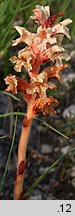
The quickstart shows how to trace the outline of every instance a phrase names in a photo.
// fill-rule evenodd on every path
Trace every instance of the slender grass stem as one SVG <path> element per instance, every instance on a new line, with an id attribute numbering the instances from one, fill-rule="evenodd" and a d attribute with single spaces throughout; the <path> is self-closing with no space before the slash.
<path id="1" fill-rule="evenodd" d="M 28 190 L 28 191 L 24 193 L 23 198 L 23 199 L 29 197 L 33 191 L 38 185 L 41 181 L 45 179 L 50 172 L 52 168 L 54 168 L 60 161 L 66 159 L 64 158 L 70 154 L 75 151 L 75 147 L 74 147 L 72 148 L 67 152 L 69 153 L 66 153 L 66 154 L 59 157 L 54 163 L 50 165 L 46 172 L 45 172 L 38 178 L 37 179 Z"/>
<path id="2" fill-rule="evenodd" d="M 5 135 L 3 136 L 2 137 L 1 135 L 0 140 L 3 139 L 4 139 L 8 136 Z"/>
<path id="3" fill-rule="evenodd" d="M 15 140 L 16 131 L 17 123 L 18 115 L 16 113 L 16 116 L 14 128 L 13 136 L 11 146 L 8 157 L 6 164 L 5 170 L 3 175 L 0 188 L 0 192 L 1 192 L 3 187 L 6 175 L 9 163 L 11 155 L 13 148 Z"/>
<path id="4" fill-rule="evenodd" d="M 0 91 L 0 93 L 1 93 L 5 95 L 9 96 L 18 101 L 19 101 L 21 100 L 12 94 L 8 92 L 2 91 Z"/>
<path id="5" fill-rule="evenodd" d="M 50 125 L 44 121 L 36 117 L 35 119 L 34 117 L 34 119 L 39 121 L 46 126 L 55 132 L 67 139 L 68 139 L 70 138 L 66 136 L 66 135 L 59 131 L 55 128 Z M 17 112 L 9 112 L 11 113 L 0 114 L 0 118 L 3 118 L 8 117 L 12 115 L 16 115 L 17 113 Z M 18 116 L 25 116 L 26 114 L 27 113 L 19 112 L 18 113 Z"/>

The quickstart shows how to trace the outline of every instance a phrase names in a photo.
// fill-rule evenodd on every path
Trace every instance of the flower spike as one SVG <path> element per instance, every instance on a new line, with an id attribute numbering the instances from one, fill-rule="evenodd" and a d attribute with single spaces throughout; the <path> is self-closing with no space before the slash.
<path id="1" fill-rule="evenodd" d="M 62 71 L 67 68 L 68 64 L 63 64 L 63 60 L 68 61 L 70 58 L 70 56 L 65 49 L 62 42 L 65 36 L 70 39 L 69 29 L 67 26 L 73 21 L 69 18 L 59 22 L 57 18 L 63 16 L 63 12 L 59 12 L 53 16 L 50 15 L 50 10 L 49 6 L 45 6 L 36 5 L 33 13 L 35 14 L 30 18 L 37 22 L 37 30 L 35 33 L 29 32 L 25 27 L 15 26 L 15 28 L 18 32 L 20 36 L 18 39 L 14 40 L 12 46 L 16 46 L 20 43 L 24 43 L 24 48 L 19 51 L 17 55 L 10 58 L 10 60 L 14 65 L 14 70 L 17 72 L 24 72 L 28 73 L 29 79 L 24 78 L 24 74 L 22 73 L 23 77 L 21 78 L 15 75 L 10 74 L 5 78 L 5 82 L 8 87 L 4 90 L 12 93 L 17 95 L 17 92 L 21 92 L 25 101 L 27 102 L 27 112 L 23 121 L 21 135 L 19 143 L 18 152 L 18 158 L 17 171 L 14 190 L 14 199 L 20 199 L 22 192 L 23 187 L 24 175 L 26 167 L 26 151 L 28 139 L 33 118 L 41 112 L 45 115 L 47 115 L 51 113 L 55 114 L 56 112 L 55 108 L 57 107 L 59 103 L 56 98 L 55 98 L 50 95 L 50 97 L 47 96 L 47 91 L 48 89 L 52 90 L 57 88 L 57 85 L 54 84 L 52 78 L 57 78 L 63 85 L 63 80 L 61 76 Z M 46 63 L 50 62 L 50 66 L 40 70 L 40 66 Z"/>

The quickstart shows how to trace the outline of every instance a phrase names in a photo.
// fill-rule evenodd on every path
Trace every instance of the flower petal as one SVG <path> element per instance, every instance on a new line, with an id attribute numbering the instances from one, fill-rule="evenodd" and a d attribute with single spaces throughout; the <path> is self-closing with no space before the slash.
<path id="1" fill-rule="evenodd" d="M 30 62 L 32 59 L 32 49 L 31 51 L 30 47 L 27 47 L 18 52 L 18 57 L 14 56 L 11 58 L 10 57 L 10 61 L 13 63 L 16 63 L 14 69 L 16 70 L 14 71 L 21 72 L 23 66 L 24 67 L 29 71 L 32 69 L 31 62 Z"/>
<path id="2" fill-rule="evenodd" d="M 6 84 L 7 86 L 8 84 L 8 86 L 5 91 L 10 92 L 14 93 L 12 94 L 17 94 L 17 79 L 15 75 L 10 74 L 4 79 Z"/>
<path id="3" fill-rule="evenodd" d="M 19 26 L 15 26 L 15 28 L 19 33 L 21 37 L 15 40 L 13 40 L 12 46 L 16 46 L 18 44 L 23 42 L 29 45 L 31 45 L 32 41 L 33 39 L 34 41 L 35 35 L 35 34 L 30 32 L 24 28 Z"/>
<path id="4" fill-rule="evenodd" d="M 44 24 L 50 15 L 50 11 L 49 6 L 45 6 L 45 7 L 37 5 L 36 6 L 34 10 L 34 16 L 29 17 L 34 20 L 37 20 L 42 26 Z"/>
<path id="5" fill-rule="evenodd" d="M 64 20 L 60 23 L 63 24 L 65 26 L 66 26 L 72 23 L 72 20 L 68 18 Z"/>
<path id="6" fill-rule="evenodd" d="M 53 112 L 54 113 L 55 112 L 53 108 L 54 106 L 55 108 L 58 104 L 58 102 L 55 98 L 51 97 L 50 98 L 46 97 L 44 98 L 38 98 L 35 102 L 33 108 L 34 115 L 35 114 L 39 114 L 37 113 L 43 112 L 44 115 L 50 113 L 48 112 Z"/>
<path id="7" fill-rule="evenodd" d="M 63 81 L 61 75 L 60 77 L 60 72 L 69 66 L 66 64 L 63 65 L 59 66 L 61 67 L 54 66 L 50 66 L 48 67 L 44 70 L 48 78 L 51 78 L 56 77 L 63 85 Z"/>
<path id="8" fill-rule="evenodd" d="M 56 61 L 55 65 L 58 66 L 56 67 L 62 66 L 62 61 L 63 59 L 67 61 L 69 61 L 71 57 L 71 56 L 66 53 L 67 52 L 62 52 L 64 53 L 61 53 L 57 56 L 55 57 Z"/>
<path id="9" fill-rule="evenodd" d="M 69 31 L 69 27 L 68 29 L 65 25 L 64 26 L 62 22 L 59 22 L 59 23 L 55 25 L 52 29 L 53 33 L 52 33 L 54 36 L 58 34 L 62 34 L 66 36 L 66 37 L 70 39 Z"/>

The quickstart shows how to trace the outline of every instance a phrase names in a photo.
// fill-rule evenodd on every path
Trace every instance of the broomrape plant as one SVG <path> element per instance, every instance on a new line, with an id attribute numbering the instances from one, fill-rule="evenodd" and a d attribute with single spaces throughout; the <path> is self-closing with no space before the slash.
<path id="1" fill-rule="evenodd" d="M 8 85 L 5 91 L 10 92 L 14 93 L 12 94 L 17 94 L 18 91 L 22 93 L 25 101 L 27 101 L 27 113 L 23 121 L 21 134 L 18 149 L 18 157 L 17 172 L 14 189 L 14 199 L 19 199 L 23 189 L 23 184 L 25 171 L 26 161 L 26 151 L 28 139 L 33 118 L 39 113 L 41 112 L 45 115 L 49 113 L 55 113 L 57 112 L 53 109 L 58 105 L 58 102 L 53 96 L 47 97 L 46 90 L 48 89 L 52 90 L 58 87 L 49 80 L 55 77 L 63 84 L 63 80 L 60 74 L 62 70 L 66 68 L 69 65 L 63 64 L 62 59 L 63 61 L 63 59 L 67 61 L 70 59 L 70 56 L 64 48 L 62 44 L 62 43 L 64 36 L 65 36 L 70 39 L 69 30 L 67 27 L 68 24 L 72 23 L 72 20 L 68 18 L 60 22 L 56 22 L 58 17 L 63 16 L 63 13 L 60 12 L 53 16 L 50 16 L 50 11 L 49 6 L 45 6 L 45 7 L 37 5 L 33 11 L 34 15 L 30 17 L 37 23 L 37 31 L 36 33 L 32 33 L 28 31 L 28 30 L 24 28 L 19 26 L 15 26 L 15 28 L 21 36 L 19 38 L 13 41 L 12 46 L 16 46 L 18 44 L 22 42 L 25 44 L 25 48 L 23 49 L 18 52 L 18 56 L 13 56 L 10 60 L 11 62 L 15 64 L 14 69 L 18 72 L 22 72 L 23 74 L 22 68 L 24 67 L 28 72 L 30 78 L 29 83 L 25 77 L 25 79 L 17 77 L 18 76 L 10 74 L 5 78 L 5 82 L 7 86 Z M 52 63 L 51 65 L 40 72 L 40 65 L 41 65 L 50 61 Z"/>

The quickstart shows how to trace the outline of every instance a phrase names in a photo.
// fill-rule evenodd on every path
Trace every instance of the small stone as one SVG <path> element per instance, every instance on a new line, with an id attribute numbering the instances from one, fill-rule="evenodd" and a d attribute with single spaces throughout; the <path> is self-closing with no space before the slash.
<path id="1" fill-rule="evenodd" d="M 55 200 L 56 199 L 53 195 L 52 193 L 49 193 L 47 197 L 47 200 Z"/>
<path id="2" fill-rule="evenodd" d="M 42 198 L 42 196 L 40 195 L 34 196 L 34 195 L 30 197 L 30 200 L 41 200 Z"/>
<path id="3" fill-rule="evenodd" d="M 73 193 L 69 193 L 69 197 L 72 197 L 73 195 Z"/>
<path id="4" fill-rule="evenodd" d="M 70 175 L 73 179 L 75 176 L 75 166 L 71 168 L 70 171 Z"/>
<path id="5" fill-rule="evenodd" d="M 40 194 L 41 195 L 42 195 L 40 190 L 38 189 L 36 189 L 34 190 L 32 195 L 36 195 L 36 196 Z"/>
<path id="6" fill-rule="evenodd" d="M 59 152 L 59 147 L 55 147 L 54 150 L 54 152 L 57 152 L 55 153 Z"/>
<path id="7" fill-rule="evenodd" d="M 72 50 L 70 54 L 71 56 L 71 57 L 70 61 L 73 68 L 75 69 L 75 50 Z"/>
<path id="8" fill-rule="evenodd" d="M 71 81 L 75 80 L 75 73 L 71 72 L 73 73 L 67 74 L 67 76 L 65 75 L 63 76 L 65 85 L 69 82 L 73 82 Z"/>
<path id="9" fill-rule="evenodd" d="M 64 146 L 66 147 L 61 148 L 61 152 L 63 155 L 67 154 L 70 148 L 69 146 Z"/>
<path id="10" fill-rule="evenodd" d="M 32 200 L 41 200 L 42 198 L 42 192 L 39 190 L 37 189 L 33 191 L 33 193 L 30 198 Z"/>
<path id="11" fill-rule="evenodd" d="M 38 171 L 40 175 L 41 174 L 42 174 L 47 171 L 49 167 L 40 167 Z"/>
<path id="12" fill-rule="evenodd" d="M 71 182 L 72 185 L 75 189 L 75 178 L 73 178 Z"/>
<path id="13" fill-rule="evenodd" d="M 49 185 L 47 184 L 48 185 L 44 185 L 44 187 L 42 189 L 44 193 L 49 189 Z"/>
<path id="14" fill-rule="evenodd" d="M 52 149 L 51 145 L 45 144 L 41 146 L 41 153 L 43 154 L 47 154 L 52 153 Z"/>
<path id="15" fill-rule="evenodd" d="M 70 53 L 71 58 L 72 57 L 75 57 L 75 50 L 72 50 Z"/>
<path id="16" fill-rule="evenodd" d="M 67 118 L 71 118 L 71 119 L 75 117 L 75 104 L 73 104 L 71 105 L 63 111 L 62 116 L 65 120 Z"/>
<path id="17" fill-rule="evenodd" d="M 37 125 L 37 129 L 40 134 L 43 130 L 43 126 L 39 125 Z"/>

